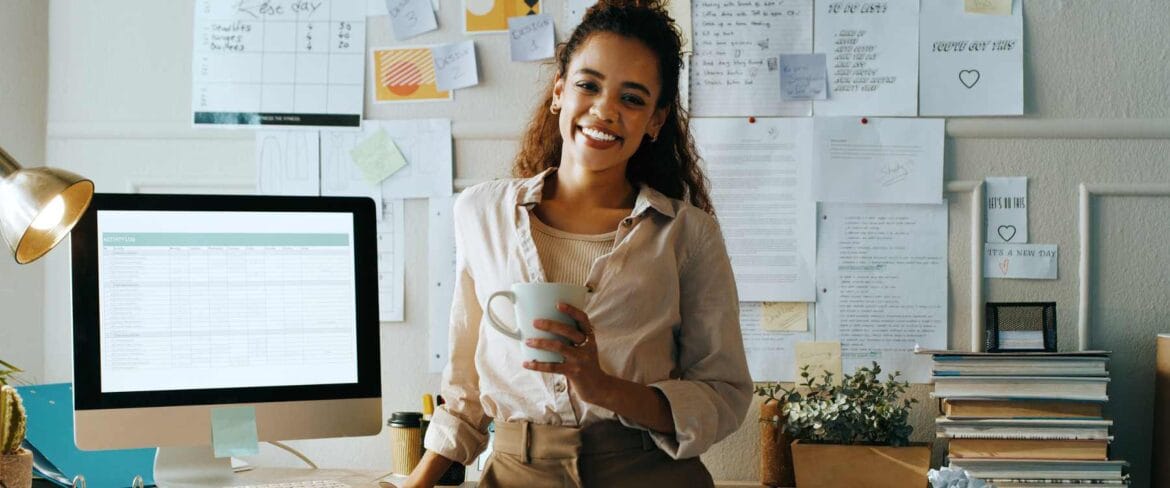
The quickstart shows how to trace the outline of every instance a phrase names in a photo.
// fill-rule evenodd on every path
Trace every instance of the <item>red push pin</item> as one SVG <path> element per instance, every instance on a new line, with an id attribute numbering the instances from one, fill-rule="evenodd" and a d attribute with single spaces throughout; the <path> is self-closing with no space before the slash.
<path id="1" fill-rule="evenodd" d="M 863 125 L 868 124 L 868 119 L 864 117 L 861 120 L 861 122 Z"/>
<path id="2" fill-rule="evenodd" d="M 753 124 L 756 122 L 756 118 L 753 116 L 749 116 L 748 120 L 749 122 L 749 123 Z"/>

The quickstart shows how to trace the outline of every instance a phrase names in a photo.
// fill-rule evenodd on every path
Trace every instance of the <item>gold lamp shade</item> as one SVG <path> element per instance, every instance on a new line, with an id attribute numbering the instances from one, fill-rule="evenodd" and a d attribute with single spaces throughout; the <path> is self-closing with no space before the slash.
<path id="1" fill-rule="evenodd" d="M 27 264 L 46 254 L 66 236 L 87 208 L 94 192 L 94 182 L 71 172 L 48 167 L 23 168 L 6 152 L 0 147 L 0 234 L 14 253 L 16 261 L 20 264 Z"/>

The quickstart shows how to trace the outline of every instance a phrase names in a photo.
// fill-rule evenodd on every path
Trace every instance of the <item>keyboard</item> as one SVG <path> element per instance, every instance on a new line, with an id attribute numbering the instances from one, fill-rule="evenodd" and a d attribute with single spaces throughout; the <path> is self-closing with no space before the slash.
<path id="1" fill-rule="evenodd" d="M 238 486 L 230 488 L 349 488 L 351 486 L 334 480 L 305 480 L 303 481 L 282 482 L 267 484 Z"/>

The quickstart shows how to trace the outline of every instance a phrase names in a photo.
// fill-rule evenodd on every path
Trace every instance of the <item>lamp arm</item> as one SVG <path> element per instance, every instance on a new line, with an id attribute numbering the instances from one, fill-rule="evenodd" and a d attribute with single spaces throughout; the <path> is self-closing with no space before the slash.
<path id="1" fill-rule="evenodd" d="M 21 167 L 10 154 L 9 154 L 0 146 L 0 179 L 5 178 L 21 169 Z"/>

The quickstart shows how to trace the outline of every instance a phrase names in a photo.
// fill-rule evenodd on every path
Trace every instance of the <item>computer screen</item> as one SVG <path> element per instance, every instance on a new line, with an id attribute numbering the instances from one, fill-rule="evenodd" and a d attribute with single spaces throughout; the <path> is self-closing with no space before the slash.
<path id="1" fill-rule="evenodd" d="M 93 449 L 211 445 L 211 411 L 216 408 L 253 406 L 259 440 L 281 440 L 378 434 L 381 427 L 377 258 L 374 202 L 368 198 L 98 194 L 72 234 L 75 426 L 78 447 Z"/>

